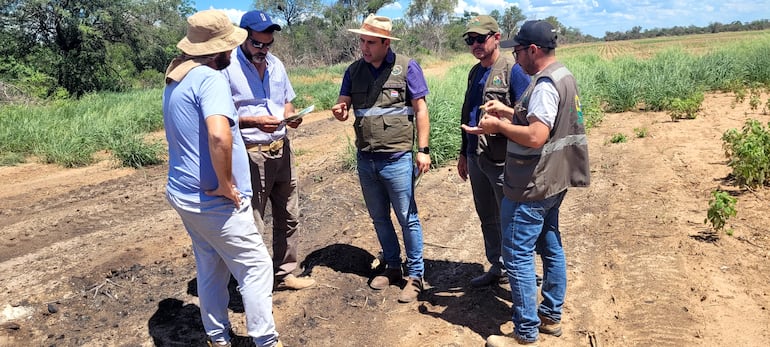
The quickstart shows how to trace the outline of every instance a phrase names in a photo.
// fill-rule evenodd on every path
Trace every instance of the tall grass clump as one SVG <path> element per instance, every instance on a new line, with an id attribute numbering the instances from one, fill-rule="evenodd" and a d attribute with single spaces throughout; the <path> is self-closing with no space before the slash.
<path id="1" fill-rule="evenodd" d="M 147 143 L 140 138 L 143 134 L 162 129 L 161 95 L 158 89 L 149 90 L 124 93 L 104 93 L 88 95 L 78 100 L 61 100 L 43 105 L 4 106 L 0 108 L 0 152 L 29 156 L 36 156 L 46 163 L 54 163 L 67 167 L 74 167 L 87 165 L 93 162 L 93 153 L 102 150 L 110 150 L 123 165 L 135 167 L 159 163 L 162 147 L 156 143 Z M 126 160 L 122 158 L 134 158 Z"/>
<path id="2" fill-rule="evenodd" d="M 461 64 L 453 67 L 441 78 L 427 78 L 430 92 L 427 98 L 431 125 L 430 137 L 431 157 L 433 166 L 441 166 L 447 162 L 456 159 L 460 150 L 462 131 L 460 127 L 460 115 L 465 92 L 467 85 L 467 77 L 472 65 Z"/>
<path id="3" fill-rule="evenodd" d="M 304 68 L 298 67 L 292 69 L 289 78 L 297 96 L 292 102 L 298 110 L 314 104 L 316 110 L 325 110 L 330 109 L 335 104 L 339 94 L 340 86 L 340 82 L 348 64 L 339 64 L 326 68 Z"/>

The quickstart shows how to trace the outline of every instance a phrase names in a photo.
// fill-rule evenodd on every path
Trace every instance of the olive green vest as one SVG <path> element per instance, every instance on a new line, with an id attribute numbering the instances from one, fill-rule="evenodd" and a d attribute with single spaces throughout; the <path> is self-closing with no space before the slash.
<path id="1" fill-rule="evenodd" d="M 364 60 L 360 59 L 352 64 L 349 69 L 351 81 L 351 101 L 355 116 L 354 128 L 356 135 L 356 146 L 360 151 L 371 152 L 396 152 L 412 150 L 415 129 L 414 124 L 414 111 L 411 104 L 411 100 L 407 98 L 407 69 L 410 58 L 397 54 L 394 63 L 382 62 L 386 65 L 376 80 Z"/>
<path id="2" fill-rule="evenodd" d="M 510 92 L 510 80 L 511 71 L 516 62 L 511 56 L 501 54 L 492 66 L 485 83 L 482 105 L 491 100 L 500 100 L 504 105 L 512 106 L 514 101 Z M 476 155 L 484 155 L 491 161 L 502 164 L 505 160 L 506 154 L 507 139 L 504 135 L 498 134 L 487 134 L 485 135 L 478 135 L 479 141 L 476 150 Z M 471 83 L 476 78 L 476 74 L 480 73 L 483 68 L 479 62 L 471 70 L 468 77 L 468 86 L 466 90 L 465 100 L 462 108 L 461 119 L 461 124 L 468 124 L 470 118 L 471 106 L 469 101 L 470 97 Z M 461 151 L 464 151 L 465 146 L 461 146 Z M 479 113 L 479 122 L 481 117 L 482 113 Z M 462 140 L 465 142 L 465 135 Z"/>
<path id="3" fill-rule="evenodd" d="M 530 97 L 538 81 L 545 78 L 550 79 L 554 84 L 559 95 L 558 112 L 548 139 L 541 148 L 533 148 L 520 145 L 512 141 L 508 141 L 504 178 L 504 194 L 513 201 L 531 201 L 542 200 L 557 194 L 570 187 L 584 187 L 590 184 L 588 148 L 583 117 L 575 78 L 563 64 L 555 62 L 534 76 L 531 83 L 521 98 L 521 102 L 514 117 L 514 124 L 528 124 L 526 117 L 528 113 Z"/>

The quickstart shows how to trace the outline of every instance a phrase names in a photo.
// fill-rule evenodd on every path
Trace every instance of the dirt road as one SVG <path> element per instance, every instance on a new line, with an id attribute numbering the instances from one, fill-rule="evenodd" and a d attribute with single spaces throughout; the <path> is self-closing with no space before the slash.
<path id="1" fill-rule="evenodd" d="M 730 183 L 720 135 L 728 128 L 740 128 L 748 117 L 767 123 L 770 117 L 750 110 L 746 104 L 731 108 L 731 95 L 707 95 L 702 113 L 694 120 L 672 122 L 664 112 L 611 114 L 589 134 L 592 175 L 591 188 L 570 190 L 562 210 L 561 222 L 568 263 L 569 283 L 562 338 L 544 337 L 540 346 L 770 346 L 770 254 L 768 192 L 739 190 Z M 203 346 L 205 342 L 195 290 L 195 269 L 188 238 L 177 215 L 164 200 L 165 165 L 138 170 L 116 169 L 108 161 L 87 168 L 67 169 L 34 163 L 0 168 L 0 346 Z M 510 332 L 510 293 L 507 287 L 472 289 L 467 282 L 485 269 L 481 234 L 469 194 L 470 186 L 458 178 L 453 164 L 428 172 L 417 188 L 418 206 L 425 230 L 426 290 L 415 304 L 397 304 L 398 287 L 375 293 L 366 284 L 371 272 L 368 266 L 379 248 L 354 173 L 341 168 L 352 125 L 335 121 L 327 111 L 314 114 L 292 134 L 301 179 L 302 241 L 300 247 L 306 271 L 320 282 L 315 288 L 297 292 L 275 292 L 274 315 L 286 346 L 482 346 L 487 335 Z M 739 215 L 728 222 L 735 235 L 712 235 L 704 221 L 711 191 L 719 187 L 736 193 Z M 242 306 L 233 285 L 231 307 L 238 345 L 249 345 L 243 324 Z M 618 132 L 627 135 L 627 143 L 612 144 L 607 141 Z M 635 128 L 647 128 L 647 137 L 635 137 Z"/>

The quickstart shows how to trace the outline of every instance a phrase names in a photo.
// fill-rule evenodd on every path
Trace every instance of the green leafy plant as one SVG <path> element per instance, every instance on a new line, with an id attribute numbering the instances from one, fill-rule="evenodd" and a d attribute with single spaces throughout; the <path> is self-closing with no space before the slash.
<path id="1" fill-rule="evenodd" d="M 695 119 L 702 103 L 704 99 L 704 94 L 701 92 L 697 92 L 685 98 L 674 98 L 669 101 L 668 112 L 673 122 L 681 119 Z"/>
<path id="2" fill-rule="evenodd" d="M 728 193 L 720 190 L 715 190 L 711 192 L 713 198 L 709 202 L 709 208 L 704 223 L 710 223 L 714 229 L 714 230 L 719 231 L 723 230 L 728 219 L 735 216 L 737 212 L 736 209 L 736 205 L 737 199 L 733 197 Z M 730 229 L 726 230 L 727 235 L 732 235 L 732 230 Z"/>
<path id="3" fill-rule="evenodd" d="M 609 141 L 611 143 L 623 143 L 627 142 L 627 136 L 621 133 L 615 133 L 617 134 L 613 134 Z"/>
<path id="4" fill-rule="evenodd" d="M 735 129 L 730 129 L 725 132 L 722 137 L 725 153 L 729 161 L 728 164 L 733 170 L 732 174 L 740 185 L 744 186 L 753 187 L 760 186 L 768 183 L 770 179 L 770 131 L 756 120 L 748 119 L 740 132 Z"/>
<path id="5" fill-rule="evenodd" d="M 643 138 L 648 136 L 648 130 L 646 127 L 643 127 L 639 128 L 634 128 L 634 132 L 637 138 Z"/>

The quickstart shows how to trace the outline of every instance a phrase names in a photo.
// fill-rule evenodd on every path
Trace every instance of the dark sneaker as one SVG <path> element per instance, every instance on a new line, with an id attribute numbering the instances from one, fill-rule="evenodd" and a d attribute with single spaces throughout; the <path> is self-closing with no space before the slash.
<path id="1" fill-rule="evenodd" d="M 488 347 L 497 347 L 520 346 L 525 346 L 536 347 L 537 341 L 524 341 L 514 334 L 509 335 L 511 336 L 497 335 L 492 335 L 487 338 L 485 346 Z"/>
<path id="2" fill-rule="evenodd" d="M 507 275 L 494 274 L 490 272 L 486 272 L 481 275 L 472 279 L 471 279 L 470 283 L 472 287 L 477 288 L 485 287 L 494 284 L 503 284 L 508 283 L 508 279 Z"/>
<path id="3" fill-rule="evenodd" d="M 231 347 L 231 343 L 222 341 L 220 342 L 214 342 L 210 340 L 208 340 L 208 346 L 211 347 Z"/>
<path id="4" fill-rule="evenodd" d="M 537 315 L 540 319 L 541 323 L 539 327 L 539 331 L 544 334 L 546 334 L 558 337 L 562 335 L 562 330 L 560 322 L 555 322 L 541 315 Z"/>
<path id="5" fill-rule="evenodd" d="M 386 289 L 389 285 L 399 283 L 402 279 L 402 273 L 400 268 L 386 268 L 383 272 L 374 277 L 371 281 L 369 285 L 372 289 L 379 290 Z"/>
<path id="6" fill-rule="evenodd" d="M 405 286 L 399 294 L 398 301 L 402 303 L 407 303 L 415 301 L 423 289 L 423 283 L 422 279 L 418 278 L 408 277 L 407 282 Z"/>

